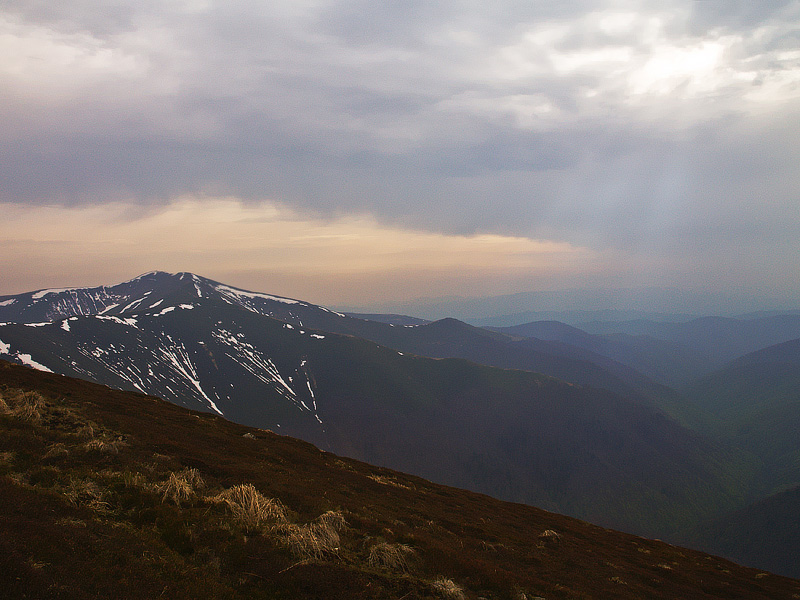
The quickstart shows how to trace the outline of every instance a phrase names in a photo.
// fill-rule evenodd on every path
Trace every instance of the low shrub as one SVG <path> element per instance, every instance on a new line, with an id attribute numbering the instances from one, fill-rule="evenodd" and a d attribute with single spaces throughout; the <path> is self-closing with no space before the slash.
<path id="1" fill-rule="evenodd" d="M 171 473 L 167 480 L 160 484 L 156 484 L 156 491 L 162 494 L 162 501 L 172 500 L 178 506 L 183 502 L 191 500 L 196 494 L 198 490 L 203 488 L 205 484 L 197 469 L 191 468 L 187 468 L 177 473 Z"/>
<path id="2" fill-rule="evenodd" d="M 439 577 L 431 584 L 435 591 L 439 593 L 442 597 L 453 600 L 465 600 L 465 595 L 463 589 L 457 584 L 450 579 L 442 577 Z"/>
<path id="3" fill-rule="evenodd" d="M 393 571 L 407 572 L 409 568 L 408 558 L 414 554 L 414 550 L 410 546 L 403 544 L 395 544 L 384 542 L 379 542 L 374 544 L 369 548 L 367 562 L 371 567 L 387 569 Z"/>
<path id="4" fill-rule="evenodd" d="M 233 515 L 234 519 L 247 530 L 253 530 L 277 523 L 282 523 L 286 521 L 286 509 L 279 500 L 265 497 L 251 484 L 240 484 L 226 490 L 216 496 L 207 498 L 208 501 L 226 505 Z"/>
<path id="5" fill-rule="evenodd" d="M 292 553 L 301 558 L 308 559 L 322 559 L 338 553 L 340 546 L 340 537 L 339 532 L 345 528 L 346 524 L 344 517 L 340 512 L 328 511 L 309 523 L 301 525 L 289 523 L 278 526 L 275 530 L 284 544 L 288 546 Z"/>
<path id="6" fill-rule="evenodd" d="M 6 391 L 0 399 L 0 413 L 5 414 L 27 421 L 37 423 L 41 421 L 42 417 L 42 413 L 45 407 L 45 401 L 43 396 L 37 392 L 13 389 Z"/>

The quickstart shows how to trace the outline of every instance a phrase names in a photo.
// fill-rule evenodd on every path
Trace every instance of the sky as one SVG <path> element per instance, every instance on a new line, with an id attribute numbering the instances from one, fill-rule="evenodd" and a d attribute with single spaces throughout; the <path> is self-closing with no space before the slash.
<path id="1" fill-rule="evenodd" d="M 480 296 L 588 288 L 625 289 L 659 286 L 711 293 L 800 300 L 800 1 L 724 0 L 403 1 L 368 0 L 136 0 L 4 0 L 0 13 L 0 295 L 44 288 L 118 283 L 150 270 L 190 271 L 233 285 L 335 306 L 376 307 L 423 297 Z"/>

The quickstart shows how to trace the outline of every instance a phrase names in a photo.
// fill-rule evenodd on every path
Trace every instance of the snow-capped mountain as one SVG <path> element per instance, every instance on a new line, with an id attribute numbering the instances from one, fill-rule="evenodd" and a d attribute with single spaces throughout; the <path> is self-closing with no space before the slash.
<path id="1" fill-rule="evenodd" d="M 16 296 L 5 296 L 0 301 L 0 322 L 24 323 L 36 327 L 77 317 L 132 319 L 165 315 L 174 310 L 184 310 L 188 307 L 230 305 L 261 316 L 274 318 L 295 327 L 360 337 L 406 353 L 437 358 L 462 358 L 497 367 L 521 369 L 550 375 L 579 384 L 605 388 L 659 407 L 675 401 L 673 397 L 665 398 L 665 390 L 631 369 L 604 357 L 578 348 L 541 340 L 515 340 L 508 336 L 473 327 L 453 319 L 419 325 L 403 325 L 347 316 L 323 307 L 293 299 L 239 289 L 188 273 L 169 274 L 162 272 L 153 272 L 111 287 L 43 290 Z M 129 384 L 152 393 L 164 394 L 171 400 L 170 392 L 129 375 Z M 6 353 L 29 365 L 44 364 L 37 357 Z M 113 360 L 125 362 L 124 354 Z M 68 321 L 60 327 L 75 327 Z M 97 379 L 109 384 L 108 377 Z M 83 374 L 91 378 L 92 371 Z"/>
<path id="2" fill-rule="evenodd" d="M 174 307 L 176 301 L 196 301 L 203 298 L 216 298 L 259 314 L 302 325 L 302 314 L 306 311 L 319 311 L 345 317 L 327 309 L 297 300 L 239 289 L 189 273 L 172 274 L 157 271 L 144 274 L 131 280 L 110 287 L 104 286 L 85 288 L 45 289 L 17 295 L 0 297 L 0 322 L 21 323 L 52 322 L 76 316 L 103 315 L 113 316 L 134 315 L 150 312 L 158 308 Z"/>
<path id="3" fill-rule="evenodd" d="M 160 397 L 191 408 L 224 414 L 233 419 L 277 427 L 307 422 L 322 426 L 303 342 L 317 343 L 326 336 L 303 329 L 304 314 L 322 313 L 342 320 L 344 315 L 297 300 L 241 290 L 188 273 L 170 274 L 154 271 L 113 287 L 43 290 L 2 299 L 0 319 L 14 322 L 0 325 L 0 356 L 37 368 L 66 374 Z M 246 400 L 254 394 L 263 400 L 255 405 Z"/>

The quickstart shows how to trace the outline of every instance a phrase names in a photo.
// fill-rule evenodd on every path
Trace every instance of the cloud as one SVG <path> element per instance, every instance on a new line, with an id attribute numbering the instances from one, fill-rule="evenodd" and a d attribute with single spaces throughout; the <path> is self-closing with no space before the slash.
<path id="1" fill-rule="evenodd" d="M 268 199 L 309 218 L 339 219 L 342 215 L 371 215 L 376 225 L 453 235 L 496 235 L 545 239 L 626 255 L 660 252 L 660 263 L 684 260 L 688 247 L 708 257 L 730 255 L 773 232 L 787 248 L 800 232 L 797 214 L 800 110 L 800 5 L 796 2 L 723 2 L 719 0 L 579 0 L 551 3 L 505 0 L 484 4 L 452 0 L 398 3 L 359 0 L 274 2 L 194 0 L 166 3 L 120 1 L 98 9 L 97 2 L 69 0 L 55 4 L 10 0 L 0 12 L 0 85 L 4 91 L 4 109 L 0 118 L 0 201 L 36 205 L 90 206 L 109 202 L 164 208 L 182 196 L 234 197 L 257 206 Z"/>
<path id="2" fill-rule="evenodd" d="M 25 291 L 37 287 L 34 281 L 57 280 L 74 285 L 97 285 L 124 280 L 157 266 L 170 271 L 194 271 L 228 282 L 325 303 L 340 303 L 354 299 L 354 285 L 360 302 L 377 301 L 376 289 L 402 299 L 412 298 L 422 284 L 432 290 L 458 292 L 536 277 L 549 277 L 565 271 L 577 275 L 590 271 L 601 257 L 586 249 L 561 242 L 488 234 L 459 236 L 383 227 L 367 216 L 351 216 L 333 220 L 312 220 L 270 203 L 244 205 L 236 199 L 182 198 L 160 208 L 143 212 L 138 206 L 121 203 L 75 207 L 2 205 L 4 218 L 0 226 L 0 267 L 4 273 L 2 294 Z"/>

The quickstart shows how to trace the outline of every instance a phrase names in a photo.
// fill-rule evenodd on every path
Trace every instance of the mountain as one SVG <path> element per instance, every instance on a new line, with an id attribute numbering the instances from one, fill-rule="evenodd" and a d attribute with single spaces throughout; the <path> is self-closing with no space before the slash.
<path id="1" fill-rule="evenodd" d="M 296 300 L 241 290 L 188 273 L 170 274 L 154 271 L 117 286 L 72 290 L 44 290 L 33 293 L 5 297 L 0 302 L 0 322 L 27 323 L 48 322 L 80 315 L 94 315 L 106 318 L 158 313 L 171 307 L 219 304 L 237 306 L 259 315 L 272 317 L 294 326 L 363 338 L 402 352 L 437 358 L 461 358 L 496 367 L 519 369 L 550 375 L 577 384 L 603 388 L 661 409 L 676 418 L 684 418 L 691 410 L 674 391 L 650 380 L 630 367 L 602 355 L 573 346 L 538 340 L 525 340 L 487 331 L 450 318 L 431 323 L 416 323 L 404 317 L 361 319 Z"/>
<path id="2" fill-rule="evenodd" d="M 715 364 L 714 368 L 720 368 L 727 362 L 753 351 L 800 337 L 800 314 L 782 314 L 761 318 L 704 317 L 681 323 L 669 323 L 640 320 L 621 322 L 587 322 L 577 326 L 590 333 L 603 334 L 624 333 L 630 335 L 644 335 L 690 347 L 710 358 Z"/>
<path id="3" fill-rule="evenodd" d="M 624 333 L 591 334 L 579 328 L 556 321 L 535 321 L 514 326 L 490 329 L 507 334 L 549 341 L 556 341 L 579 347 L 627 366 L 655 381 L 672 388 L 681 387 L 694 380 L 709 373 L 719 366 L 718 362 L 698 349 L 678 342 L 660 339 L 644 334 L 636 335 Z"/>
<path id="4" fill-rule="evenodd" d="M 690 398 L 703 410 L 717 418 L 718 422 L 712 432 L 760 457 L 765 465 L 761 476 L 768 493 L 800 484 L 800 362 L 800 339 L 795 339 L 751 353 L 731 362 L 722 369 L 694 383 L 689 389 Z"/>
<path id="5" fill-rule="evenodd" d="M 688 540 L 693 546 L 724 556 L 735 557 L 738 561 L 790 577 L 800 578 L 800 519 L 800 485 L 761 500 L 747 507 L 703 525 Z"/>
<path id="6" fill-rule="evenodd" d="M 387 301 L 380 308 L 381 312 L 412 314 L 433 320 L 452 316 L 480 326 L 509 326 L 537 320 L 558 320 L 574 325 L 582 322 L 598 320 L 609 321 L 644 319 L 655 321 L 687 321 L 700 315 L 717 314 L 732 315 L 785 306 L 787 299 L 733 296 L 716 293 L 694 292 L 684 289 L 656 287 L 639 287 L 626 289 L 594 288 L 525 292 L 486 297 L 470 297 L 452 296 L 436 298 L 423 298 L 407 301 Z M 352 307 L 353 312 L 365 312 Z"/>
<path id="7" fill-rule="evenodd" d="M 303 318 L 315 317 L 323 323 L 327 314 L 333 320 L 346 318 L 343 314 L 297 300 L 260 293 L 250 292 L 229 286 L 189 273 L 172 274 L 156 271 L 144 274 L 129 281 L 111 287 L 48 289 L 11 296 L 0 297 L 0 322 L 13 323 L 36 323 L 60 321 L 75 316 L 95 315 L 114 316 L 134 314 L 177 306 L 179 302 L 188 302 L 208 298 L 301 326 Z"/>
<path id="8" fill-rule="evenodd" d="M 358 313 L 345 313 L 346 316 L 364 320 L 381 322 L 395 326 L 413 326 L 424 325 L 431 322 L 423 319 L 406 315 L 392 314 Z"/>
<path id="9" fill-rule="evenodd" d="M 451 319 L 413 328 L 352 319 L 300 301 L 243 291 L 189 274 L 150 274 L 105 294 L 103 314 L 63 316 L 84 306 L 61 301 L 73 291 L 37 292 L 36 303 L 59 307 L 61 321 L 0 325 L 0 354 L 63 374 L 84 378 L 122 389 L 142 391 L 194 409 L 214 412 L 238 422 L 287 433 L 319 445 L 321 448 L 442 482 L 513 500 L 522 501 L 626 530 L 665 537 L 703 518 L 709 518 L 745 504 L 755 466 L 741 455 L 699 437 L 641 401 L 522 370 L 493 368 L 458 359 L 433 360 L 380 345 L 355 336 L 308 329 L 308 323 L 334 325 L 341 331 L 399 332 L 397 337 L 429 349 L 440 344 L 447 349 L 471 340 L 479 352 L 510 345 L 501 334 L 480 330 Z M 404 329 L 416 337 L 402 338 Z"/>
<path id="10" fill-rule="evenodd" d="M 0 530 L 0 584 L 6 597 L 46 599 L 123 597 L 133 600 L 167 597 L 178 600 L 266 598 L 290 600 L 345 598 L 369 600 L 585 598 L 652 599 L 682 598 L 762 600 L 800 596 L 800 582 L 746 567 L 703 553 L 602 528 L 525 505 L 510 503 L 327 453 L 293 438 L 235 424 L 214 414 L 194 412 L 141 394 L 121 391 L 0 361 Z"/>

